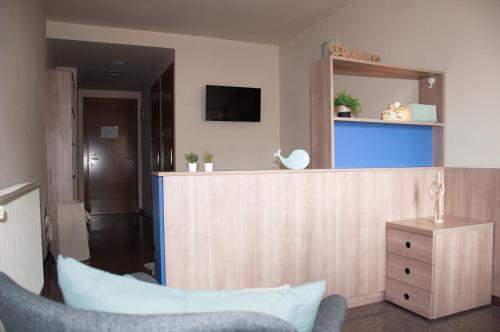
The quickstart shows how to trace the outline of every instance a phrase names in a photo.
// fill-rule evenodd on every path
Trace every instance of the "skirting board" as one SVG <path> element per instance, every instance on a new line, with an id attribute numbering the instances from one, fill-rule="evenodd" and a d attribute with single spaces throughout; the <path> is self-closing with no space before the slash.
<path id="1" fill-rule="evenodd" d="M 352 297 L 347 299 L 348 308 L 352 308 L 365 305 L 384 301 L 385 297 L 385 293 L 383 290 L 382 292 L 378 292 L 360 296 L 356 297 Z M 499 306 L 500 308 L 500 297 L 498 297 L 494 295 L 492 295 L 492 305 Z"/>
<path id="2" fill-rule="evenodd" d="M 347 302 L 348 308 L 352 308 L 365 305 L 384 301 L 385 295 L 385 291 L 380 291 L 382 292 L 377 292 L 369 294 L 353 297 L 347 299 Z"/>

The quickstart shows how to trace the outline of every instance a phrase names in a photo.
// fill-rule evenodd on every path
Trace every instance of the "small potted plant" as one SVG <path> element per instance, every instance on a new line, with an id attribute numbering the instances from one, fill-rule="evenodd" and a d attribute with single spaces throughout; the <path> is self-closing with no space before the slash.
<path id="1" fill-rule="evenodd" d="M 348 94 L 344 90 L 337 93 L 334 101 L 334 105 L 336 108 L 337 113 L 339 117 L 351 117 L 351 112 L 355 112 L 355 113 L 359 112 L 361 108 L 361 104 L 359 98 L 355 98 Z"/>
<path id="2" fill-rule="evenodd" d="M 185 154 L 185 160 L 186 160 L 188 164 L 188 168 L 189 172 L 196 172 L 197 170 L 197 163 L 199 158 L 197 154 L 190 152 L 192 153 Z"/>
<path id="3" fill-rule="evenodd" d="M 214 154 L 208 151 L 203 153 L 202 158 L 204 162 L 204 166 L 205 172 L 212 172 L 213 170 L 213 166 Z"/>

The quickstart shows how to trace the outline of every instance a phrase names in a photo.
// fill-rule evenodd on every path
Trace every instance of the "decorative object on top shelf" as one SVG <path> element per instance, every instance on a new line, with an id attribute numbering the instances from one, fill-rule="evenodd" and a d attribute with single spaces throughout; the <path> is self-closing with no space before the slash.
<path id="1" fill-rule="evenodd" d="M 186 160 L 188 164 L 188 168 L 189 172 L 196 172 L 197 170 L 197 163 L 199 158 L 198 155 L 192 152 L 185 154 L 185 160 Z"/>
<path id="2" fill-rule="evenodd" d="M 437 120 L 436 105 L 429 105 L 414 103 L 408 104 L 408 106 L 411 112 L 411 120 L 413 121 L 426 122 L 437 122 Z"/>
<path id="3" fill-rule="evenodd" d="M 321 44 L 321 57 L 324 58 L 329 56 L 330 52 L 331 46 L 336 44 L 336 40 L 335 39 L 331 39 L 333 40 L 325 41 Z"/>
<path id="4" fill-rule="evenodd" d="M 330 54 L 337 57 L 341 57 L 345 58 L 354 59 L 372 62 L 378 63 L 382 62 L 380 56 L 378 55 L 363 51 L 363 52 L 359 51 L 355 49 L 350 49 L 342 45 L 334 43 L 330 45 Z"/>
<path id="5" fill-rule="evenodd" d="M 351 117 L 351 112 L 358 113 L 361 109 L 361 104 L 359 98 L 355 98 L 347 93 L 343 90 L 336 94 L 336 96 L 334 99 L 334 105 L 336 109 L 338 117 Z"/>
<path id="6" fill-rule="evenodd" d="M 281 154 L 281 149 L 279 149 L 277 153 L 274 154 L 275 159 L 277 157 L 283 166 L 289 169 L 304 169 L 308 166 L 310 162 L 310 158 L 308 153 L 304 150 L 300 149 L 295 150 L 285 159 Z"/>
<path id="7" fill-rule="evenodd" d="M 430 190 L 430 194 L 434 202 L 434 222 L 439 224 L 443 223 L 443 199 L 445 191 L 445 187 L 444 182 L 442 179 L 441 173 L 437 172 L 435 180 L 433 183 Z"/>
<path id="8" fill-rule="evenodd" d="M 381 119 L 383 120 L 396 121 L 403 121 L 407 122 L 412 120 L 412 114 L 410 110 L 406 105 L 402 105 L 400 102 L 396 101 L 388 106 L 388 110 L 385 111 L 381 113 Z"/>
<path id="9" fill-rule="evenodd" d="M 213 170 L 213 166 L 214 154 L 211 152 L 206 151 L 206 152 L 203 153 L 202 158 L 204 162 L 204 168 L 205 172 L 212 172 Z"/>

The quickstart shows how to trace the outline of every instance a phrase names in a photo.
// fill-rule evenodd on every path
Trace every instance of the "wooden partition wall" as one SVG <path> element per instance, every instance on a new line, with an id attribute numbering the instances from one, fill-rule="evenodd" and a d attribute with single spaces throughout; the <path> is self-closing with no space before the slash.
<path id="1" fill-rule="evenodd" d="M 493 295 L 500 297 L 500 169 L 462 168 L 446 168 L 445 173 L 445 182 L 446 186 L 445 201 L 445 210 L 446 214 L 475 219 L 494 222 L 494 244 L 493 267 Z"/>
<path id="2" fill-rule="evenodd" d="M 344 295 L 352 306 L 383 300 L 385 285 L 385 221 L 429 216 L 433 215 L 433 205 L 428 189 L 437 171 L 443 172 L 442 168 L 413 169 L 342 171 L 322 170 L 289 171 L 221 172 L 211 174 L 159 173 L 163 178 L 164 208 L 164 230 L 166 285 L 187 289 L 225 289 L 255 287 L 271 287 L 286 284 L 294 285 L 315 280 L 328 280 L 327 294 L 336 293 Z"/>

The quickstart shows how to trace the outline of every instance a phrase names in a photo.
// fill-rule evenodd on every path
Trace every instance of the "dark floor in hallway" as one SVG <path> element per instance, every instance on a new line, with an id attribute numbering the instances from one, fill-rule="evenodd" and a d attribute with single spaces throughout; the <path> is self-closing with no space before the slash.
<path id="1" fill-rule="evenodd" d="M 91 259 L 85 262 L 94 267 L 116 274 L 123 274 L 137 272 L 151 272 L 144 268 L 144 264 L 153 261 L 153 242 L 152 219 L 132 214 L 120 214 L 118 215 L 101 215 L 93 216 L 90 226 L 90 243 L 89 243 Z M 45 264 L 45 284 L 41 295 L 62 302 L 62 297 L 57 282 L 56 264 L 50 256 Z"/>
<path id="2" fill-rule="evenodd" d="M 92 258 L 88 262 L 91 266 L 117 274 L 123 274 L 140 271 L 148 272 L 143 265 L 153 260 L 153 240 L 151 219 L 133 215 L 104 215 L 92 217 L 90 249 Z M 370 332 L 386 331 L 391 332 L 421 332 L 496 332 L 500 331 L 500 307 L 491 305 L 432 321 L 427 320 L 390 303 L 383 302 L 349 309 L 343 331 Z M 45 267 L 45 275 L 46 281 L 42 295 L 63 302 L 57 283 L 56 267 L 53 260 L 48 260 Z"/>

